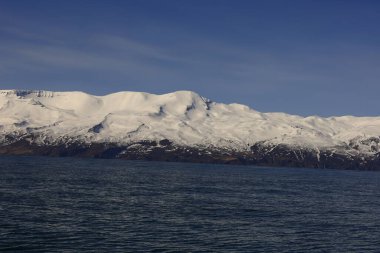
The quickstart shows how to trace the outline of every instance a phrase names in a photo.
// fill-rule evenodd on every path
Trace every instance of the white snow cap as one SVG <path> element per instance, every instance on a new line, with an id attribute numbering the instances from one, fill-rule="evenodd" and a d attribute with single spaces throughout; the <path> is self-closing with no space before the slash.
<path id="1" fill-rule="evenodd" d="M 380 136 L 380 117 L 356 117 L 350 116 L 323 118 L 318 116 L 304 117 L 280 113 L 260 113 L 244 105 L 215 103 L 191 91 L 180 91 L 159 95 L 140 92 L 120 92 L 102 96 L 95 96 L 80 92 L 27 91 L 23 90 L 0 90 L 0 134 L 4 135 L 8 133 L 43 133 L 46 139 L 63 138 L 78 138 L 82 141 L 87 141 L 128 143 L 138 140 L 157 140 L 168 139 L 180 145 L 201 145 L 233 148 L 239 150 L 244 150 L 258 141 L 264 141 L 274 144 L 282 144 L 312 147 L 330 147 L 346 143 L 355 138 Z"/>

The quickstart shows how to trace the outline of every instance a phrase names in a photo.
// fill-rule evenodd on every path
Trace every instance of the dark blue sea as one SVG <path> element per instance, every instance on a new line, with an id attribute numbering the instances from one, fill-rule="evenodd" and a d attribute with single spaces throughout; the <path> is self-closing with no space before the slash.
<path id="1" fill-rule="evenodd" d="M 19 252 L 308 252 L 380 252 L 380 173 L 370 172 L 284 168 L 266 168 L 260 167 L 128 161 L 117 160 L 29 157 L 0 157 L 0 251 Z"/>

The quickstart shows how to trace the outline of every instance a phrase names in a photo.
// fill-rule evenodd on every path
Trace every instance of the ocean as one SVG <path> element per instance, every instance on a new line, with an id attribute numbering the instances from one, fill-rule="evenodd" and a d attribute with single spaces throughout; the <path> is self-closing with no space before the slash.
<path id="1" fill-rule="evenodd" d="M 0 158 L 0 251 L 19 252 L 380 252 L 380 172 L 241 166 L 89 159 L 9 156 Z"/>

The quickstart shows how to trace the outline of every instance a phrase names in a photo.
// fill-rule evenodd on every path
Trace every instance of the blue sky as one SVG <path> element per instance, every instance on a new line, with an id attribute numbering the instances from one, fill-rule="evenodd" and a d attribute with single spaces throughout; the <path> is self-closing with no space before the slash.
<path id="1" fill-rule="evenodd" d="M 335 115 L 380 115 L 379 97 L 380 91 L 380 1 L 290 0 L 286 1 L 220 0 L 172 0 L 106 1 L 86 0 L 76 1 L 0 0 L 0 89 L 13 89 L 80 90 L 98 95 L 125 90 L 165 93 L 177 90 L 192 90 L 217 102 L 246 104 L 259 111 L 280 111 L 294 114 L 330 116 Z"/>

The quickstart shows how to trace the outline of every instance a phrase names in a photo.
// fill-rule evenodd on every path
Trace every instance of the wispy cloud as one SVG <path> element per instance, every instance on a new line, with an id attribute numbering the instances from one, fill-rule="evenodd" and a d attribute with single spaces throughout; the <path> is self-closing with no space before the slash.
<path id="1" fill-rule="evenodd" d="M 82 83 L 81 89 L 91 90 L 95 84 L 101 92 L 108 92 L 123 88 L 120 84 L 134 84 L 127 87 L 153 92 L 163 92 L 179 89 L 192 89 L 217 100 L 246 103 L 256 107 L 257 100 L 271 110 L 271 103 L 264 100 L 269 97 L 283 99 L 287 96 L 294 98 L 299 94 L 319 99 L 333 96 L 328 91 L 341 89 L 340 94 L 347 92 L 346 85 L 354 86 L 357 81 L 361 86 L 373 87 L 380 76 L 377 68 L 380 64 L 380 50 L 372 45 L 357 44 L 345 41 L 330 41 L 328 45 L 319 42 L 304 44 L 290 40 L 271 48 L 261 44 L 237 43 L 182 30 L 177 26 L 173 25 L 171 33 L 177 35 L 172 41 L 168 38 L 162 39 L 144 39 L 145 31 L 141 31 L 141 35 L 90 30 L 62 30 L 47 23 L 41 30 L 37 30 L 38 24 L 27 25 L 28 21 L 24 20 L 11 25 L 9 21 L 0 23 L 0 89 L 7 83 L 23 84 L 28 83 Z M 105 83 L 109 84 L 108 88 L 100 88 Z"/>

